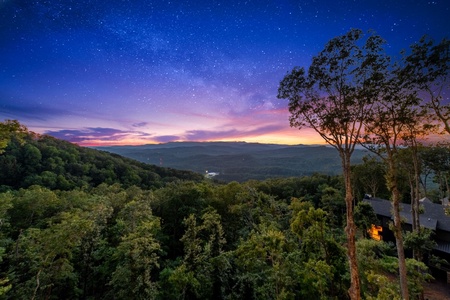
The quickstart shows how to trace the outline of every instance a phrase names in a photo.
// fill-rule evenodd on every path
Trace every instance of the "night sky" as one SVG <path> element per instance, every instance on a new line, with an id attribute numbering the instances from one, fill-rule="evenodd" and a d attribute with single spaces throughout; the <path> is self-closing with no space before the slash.
<path id="1" fill-rule="evenodd" d="M 286 73 L 296 66 L 308 67 L 313 56 L 318 53 L 331 38 L 345 33 L 352 28 L 372 29 L 386 39 L 388 53 L 395 56 L 426 33 L 437 41 L 449 36 L 450 22 L 450 0 L 422 1 L 415 0 L 305 1 L 273 0 L 237 1 L 229 0 L 183 1 L 51 0 L 47 1 L 15 0 L 0 0 L 0 120 L 16 119 L 33 131 L 47 134 L 83 145 L 112 145 L 158 143 L 174 141 L 240 141 L 270 143 L 299 144 L 323 143 L 320 137 L 310 131 L 289 128 L 287 102 L 276 98 L 278 85 Z"/>

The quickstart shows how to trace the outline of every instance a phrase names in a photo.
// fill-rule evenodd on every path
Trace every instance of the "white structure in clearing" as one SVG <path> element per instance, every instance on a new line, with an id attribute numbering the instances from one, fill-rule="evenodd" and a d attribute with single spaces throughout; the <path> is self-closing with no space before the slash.
<path id="1" fill-rule="evenodd" d="M 205 177 L 207 178 L 211 178 L 219 175 L 221 173 L 217 172 L 208 172 L 208 170 L 206 170 L 206 172 Z"/>

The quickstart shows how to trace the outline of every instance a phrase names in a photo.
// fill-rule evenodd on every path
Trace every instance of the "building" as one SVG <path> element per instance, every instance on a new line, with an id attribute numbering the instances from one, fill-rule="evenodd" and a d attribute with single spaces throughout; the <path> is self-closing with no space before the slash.
<path id="1" fill-rule="evenodd" d="M 441 258 L 445 259 L 450 263 L 450 216 L 446 214 L 450 213 L 450 207 L 444 200 L 442 205 L 434 203 L 428 199 L 425 198 L 420 200 L 420 225 L 426 228 L 431 229 L 434 233 L 433 238 L 436 243 L 433 254 Z M 396 241 L 393 232 L 389 229 L 389 225 L 393 222 L 392 205 L 391 201 L 367 196 L 363 200 L 369 203 L 373 208 L 380 224 L 374 224 L 369 232 L 371 237 L 377 240 L 392 241 Z M 411 204 L 400 203 L 400 213 L 403 224 L 404 231 L 412 231 L 412 225 Z M 445 266 L 431 266 L 448 273 L 450 277 L 450 264 Z"/>

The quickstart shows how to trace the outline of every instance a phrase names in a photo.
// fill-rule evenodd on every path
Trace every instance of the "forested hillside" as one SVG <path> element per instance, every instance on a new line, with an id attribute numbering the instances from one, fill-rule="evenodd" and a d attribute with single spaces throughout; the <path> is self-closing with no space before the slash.
<path id="1" fill-rule="evenodd" d="M 340 157 L 334 148 L 318 145 L 285 145 L 232 142 L 178 142 L 163 144 L 132 146 L 95 147 L 98 149 L 122 155 L 142 162 L 202 173 L 206 171 L 219 173 L 215 178 L 226 182 L 235 181 L 243 182 L 251 179 L 262 180 L 277 177 L 302 176 L 317 173 L 332 175 L 341 174 L 342 170 Z M 362 156 L 367 155 L 367 151 L 356 150 L 352 160 L 354 164 L 362 162 Z"/>
<path id="2" fill-rule="evenodd" d="M 21 138 L 13 137 L 6 148 L 4 153 L 0 157 L 0 189 L 11 189 L 24 188 L 34 185 L 38 185 L 52 189 L 69 190 L 78 187 L 94 187 L 102 183 L 110 184 L 119 183 L 127 187 L 134 185 L 148 189 L 161 187 L 168 182 L 181 179 L 195 180 L 201 180 L 203 176 L 193 172 L 171 169 L 143 163 L 117 155 L 82 147 L 48 136 L 39 136 L 32 133 L 28 133 Z"/>
<path id="3" fill-rule="evenodd" d="M 198 174 L 146 165 L 114 155 L 72 145 L 46 136 L 42 137 L 27 133 L 23 136 L 13 135 L 0 159 L 2 163 L 2 192 L 0 196 L 0 294 L 3 299 L 348 299 L 349 276 L 344 234 L 345 210 L 343 181 L 341 176 L 317 175 L 223 184 L 205 179 Z M 360 231 L 358 249 L 363 291 L 367 298 L 381 294 L 393 299 L 399 292 L 399 284 L 388 279 L 396 274 L 396 257 L 392 245 L 364 238 L 367 228 L 376 220 L 371 207 L 361 203 L 356 206 L 355 218 Z M 420 295 L 424 280 L 429 277 L 424 264 L 412 260 L 407 264 L 412 295 Z"/>

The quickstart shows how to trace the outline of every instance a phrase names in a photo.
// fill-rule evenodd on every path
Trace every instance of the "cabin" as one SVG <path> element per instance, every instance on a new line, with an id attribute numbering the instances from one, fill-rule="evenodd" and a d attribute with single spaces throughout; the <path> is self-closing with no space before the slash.
<path id="1" fill-rule="evenodd" d="M 447 214 L 450 212 L 450 207 L 448 203 L 448 199 L 443 199 L 442 204 L 434 203 L 426 198 L 420 199 L 420 225 L 426 228 L 431 229 L 434 233 L 433 238 L 436 244 L 432 254 L 446 260 L 450 263 L 450 215 Z M 374 224 L 368 234 L 374 239 L 377 240 L 391 241 L 395 242 L 395 238 L 393 232 L 389 229 L 389 225 L 393 222 L 392 207 L 391 201 L 383 199 L 375 198 L 366 195 L 363 200 L 371 205 L 379 221 L 379 224 Z M 404 231 L 412 231 L 412 227 L 411 204 L 400 203 L 400 213 L 403 224 Z M 439 277 L 445 274 L 448 283 L 450 283 L 450 264 L 436 266 L 429 265 L 434 274 L 439 273 Z"/>

